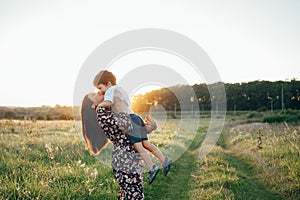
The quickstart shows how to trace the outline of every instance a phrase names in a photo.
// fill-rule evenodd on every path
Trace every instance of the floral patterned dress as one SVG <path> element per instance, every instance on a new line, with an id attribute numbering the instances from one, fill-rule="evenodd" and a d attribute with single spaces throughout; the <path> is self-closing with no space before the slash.
<path id="1" fill-rule="evenodd" d="M 112 155 L 112 167 L 114 176 L 120 186 L 120 189 L 118 195 L 118 199 L 133 199 L 135 200 L 144 199 L 143 178 L 143 169 L 140 155 L 136 152 L 133 146 L 130 142 L 128 136 L 122 132 L 122 128 L 131 126 L 130 120 L 119 120 L 121 119 L 125 119 L 127 115 L 119 116 L 117 118 L 116 114 L 107 109 L 101 107 L 97 109 L 97 120 L 99 123 L 105 134 L 110 140 L 113 144 L 114 147 Z"/>

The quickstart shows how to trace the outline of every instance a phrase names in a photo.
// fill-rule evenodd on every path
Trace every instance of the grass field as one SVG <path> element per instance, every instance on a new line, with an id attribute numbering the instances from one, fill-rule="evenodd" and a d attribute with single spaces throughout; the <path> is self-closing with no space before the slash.
<path id="1" fill-rule="evenodd" d="M 173 157 L 175 161 L 168 176 L 158 175 L 156 180 L 151 185 L 145 184 L 145 193 L 146 199 L 300 199 L 300 170 L 299 157 L 300 127 L 287 124 L 270 125 L 257 123 L 245 123 L 243 116 L 228 118 L 217 146 L 203 159 L 198 158 L 199 148 L 208 128 L 209 119 L 200 120 L 197 130 L 179 129 L 180 119 L 171 119 L 165 122 L 163 128 L 150 135 L 150 141 L 155 144 L 165 153 Z M 73 121 L 26 121 L 0 120 L 0 199 L 117 199 L 118 185 L 114 179 L 110 168 L 100 163 L 98 159 L 90 156 L 76 130 Z M 262 148 L 257 148 L 259 130 L 262 135 Z M 196 124 L 191 119 L 190 123 Z"/>

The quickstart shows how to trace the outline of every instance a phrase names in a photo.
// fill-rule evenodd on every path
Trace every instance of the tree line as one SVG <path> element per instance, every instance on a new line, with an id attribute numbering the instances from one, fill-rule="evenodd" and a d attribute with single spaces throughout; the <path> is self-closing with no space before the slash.
<path id="1" fill-rule="evenodd" d="M 181 111 L 186 109 L 190 111 L 190 108 L 181 108 L 182 105 L 188 105 L 188 103 L 199 105 L 199 110 L 209 111 L 212 107 L 212 102 L 219 98 L 226 98 L 226 105 L 227 111 L 232 111 L 236 110 L 241 111 L 260 111 L 286 109 L 300 109 L 300 82 L 295 79 L 288 81 L 278 81 L 274 82 L 268 81 L 257 81 L 241 83 L 216 83 L 208 85 L 206 84 L 196 84 L 192 86 L 184 85 L 179 85 L 152 91 L 145 94 L 134 97 L 134 101 L 132 107 L 135 112 L 147 112 L 151 106 L 158 104 L 163 105 L 166 111 L 170 111 L 174 110 Z M 210 89 L 221 86 L 220 85 L 224 86 L 226 94 L 226 97 L 218 96 L 210 96 Z"/>
<path id="2" fill-rule="evenodd" d="M 33 120 L 31 119 L 38 120 L 72 120 L 73 118 L 72 106 L 65 106 L 57 105 L 53 107 L 48 106 L 34 107 L 0 107 L 0 118 L 11 119 L 28 119 Z"/>
<path id="3" fill-rule="evenodd" d="M 289 81 L 278 81 L 274 82 L 268 81 L 257 81 L 241 83 L 216 83 L 208 85 L 204 83 L 191 86 L 187 85 L 178 85 L 170 87 L 162 88 L 158 90 L 154 90 L 145 94 L 133 96 L 132 106 L 133 112 L 148 112 L 150 108 L 155 105 L 162 105 L 166 111 L 179 111 L 191 110 L 191 105 L 198 106 L 199 111 L 211 111 L 214 100 L 222 98 L 226 98 L 226 105 L 227 111 L 247 111 L 286 110 L 284 109 L 300 110 L 300 81 L 293 79 Z M 47 106 L 24 108 L 26 107 L 0 107 L 0 118 L 15 119 L 57 120 L 72 120 L 73 118 L 72 106 L 65 106 L 57 105 L 53 107 Z M 209 91 L 220 86 L 223 85 L 227 96 L 223 97 L 217 95 L 211 96 Z"/>

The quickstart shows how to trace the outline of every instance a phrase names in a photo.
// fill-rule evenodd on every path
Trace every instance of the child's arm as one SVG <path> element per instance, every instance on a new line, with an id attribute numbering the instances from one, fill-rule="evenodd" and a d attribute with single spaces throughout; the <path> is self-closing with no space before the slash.
<path id="1" fill-rule="evenodd" d="M 112 103 L 111 101 L 105 101 L 101 102 L 98 106 L 98 107 L 102 107 L 107 108 L 111 107 Z"/>
<path id="2" fill-rule="evenodd" d="M 98 105 L 98 107 L 109 108 L 111 107 L 114 101 L 113 102 L 114 98 L 114 88 L 116 87 L 112 87 L 108 88 L 103 97 L 102 103 L 101 101 Z"/>

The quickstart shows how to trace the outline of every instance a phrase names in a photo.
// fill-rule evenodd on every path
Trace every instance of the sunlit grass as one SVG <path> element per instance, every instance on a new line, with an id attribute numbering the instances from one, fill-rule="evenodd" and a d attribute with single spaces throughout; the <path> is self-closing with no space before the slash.
<path id="1" fill-rule="evenodd" d="M 100 165 L 98 161 L 92 157 L 84 150 L 84 146 L 78 136 L 73 126 L 73 121 L 38 121 L 34 122 L 30 121 L 10 121 L 6 120 L 1 122 L 0 147 L 1 145 L 0 164 L 0 199 L 13 199 L 26 198 L 30 199 L 51 198 L 68 198 L 72 199 L 93 197 L 98 198 L 104 197 L 114 199 L 118 186 L 113 179 L 110 168 Z M 27 126 L 26 130 L 21 128 Z M 14 131 L 9 132 L 13 127 Z"/>
<path id="2" fill-rule="evenodd" d="M 82 139 L 80 139 L 72 121 L 32 121 L 0 120 L 0 144 L 1 148 L 0 157 L 0 199 L 7 199 L 30 198 L 30 199 L 51 198 L 84 199 L 88 198 L 103 199 L 116 199 L 119 186 L 113 177 L 111 169 L 89 154 L 85 149 Z M 168 121 L 164 126 L 159 128 L 155 133 L 149 135 L 150 141 L 156 144 L 163 151 L 167 152 L 169 156 L 173 158 L 174 162 L 178 159 L 174 155 L 181 156 L 192 142 L 194 133 L 191 128 L 183 128 L 180 124 L 180 119 Z M 177 136 L 178 146 L 171 142 Z M 146 186 L 147 190 L 156 192 L 156 188 L 151 189 Z M 183 127 L 189 127 L 192 123 L 190 122 Z M 183 134 L 186 137 L 178 137 Z"/>
<path id="3" fill-rule="evenodd" d="M 292 126 L 285 123 L 283 124 L 253 124 L 251 129 L 251 124 L 244 126 L 240 126 L 238 131 L 232 129 L 224 132 L 223 138 L 226 142 L 226 151 L 232 155 L 237 157 L 258 171 L 252 175 L 261 185 L 262 183 L 274 194 L 276 194 L 285 199 L 295 199 L 299 198 L 300 194 L 299 188 L 300 184 L 300 164 L 299 162 L 300 152 L 299 148 L 300 138 L 299 126 Z M 262 149 L 257 148 L 258 142 L 258 135 L 259 130 L 262 134 Z"/>
<path id="4" fill-rule="evenodd" d="M 212 151 L 202 161 L 198 157 L 198 152 L 204 138 L 209 125 L 209 118 L 198 122 L 196 130 L 192 127 L 197 120 L 184 122 L 185 126 L 180 125 L 184 123 L 179 119 L 168 119 L 164 123 L 157 121 L 162 125 L 154 132 L 148 135 L 151 142 L 156 145 L 168 156 L 175 159 L 167 178 L 160 173 L 151 185 L 145 184 L 146 199 L 300 199 L 300 171 L 299 156 L 300 131 L 299 126 L 292 126 L 288 124 L 265 124 L 255 123 L 245 124 L 245 119 L 228 120 L 218 142 L 219 146 L 215 146 Z M 75 129 L 73 121 L 26 121 L 0 120 L 0 199 L 116 199 L 119 187 L 112 174 L 111 168 L 103 164 L 86 151 L 82 140 Z M 257 148 L 257 133 L 260 128 L 262 135 L 262 149 Z"/>

